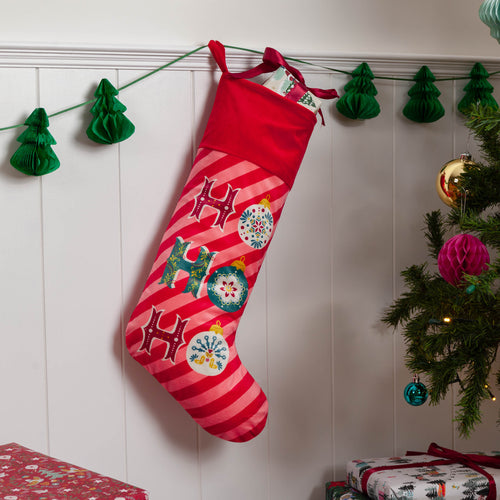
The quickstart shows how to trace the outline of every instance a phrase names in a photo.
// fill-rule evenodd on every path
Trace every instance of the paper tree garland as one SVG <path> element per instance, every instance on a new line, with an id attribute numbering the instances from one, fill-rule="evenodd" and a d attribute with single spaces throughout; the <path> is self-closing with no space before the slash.
<path id="1" fill-rule="evenodd" d="M 344 86 L 345 93 L 336 103 L 337 110 L 343 115 L 351 119 L 369 119 L 377 116 L 380 112 L 380 107 L 374 96 L 378 93 L 372 81 L 374 76 L 368 64 L 364 62 L 352 72 L 353 79 Z"/>
<path id="2" fill-rule="evenodd" d="M 50 147 L 55 141 L 48 131 L 48 117 L 62 114 L 88 104 L 94 104 L 90 111 L 93 117 L 87 129 L 87 134 L 90 139 L 101 144 L 111 144 L 123 141 L 131 136 L 135 130 L 134 124 L 123 114 L 127 109 L 116 97 L 119 92 L 107 79 L 102 79 L 95 92 L 95 99 L 72 106 L 50 115 L 43 117 L 39 107 L 25 123 L 31 128 L 17 139 L 23 144 L 10 160 L 13 166 L 27 175 L 43 175 L 57 169 L 60 165 L 58 158 Z M 330 68 L 351 75 L 353 79 L 344 86 L 345 94 L 337 103 L 338 112 L 349 118 L 361 120 L 376 117 L 380 112 L 380 107 L 375 98 L 378 92 L 371 80 L 375 77 L 367 63 L 362 63 L 351 73 Z M 410 120 L 423 123 L 436 121 L 444 115 L 445 111 L 438 98 L 441 93 L 433 83 L 436 79 L 427 66 L 422 66 L 413 79 L 416 83 L 408 93 L 410 100 L 404 108 L 402 113 Z M 465 95 L 457 107 L 462 113 L 467 113 L 471 105 L 479 103 L 483 106 L 498 109 L 498 105 L 492 95 L 493 88 L 486 79 L 500 72 L 487 73 L 480 63 L 476 63 L 469 75 L 471 79 L 468 85 L 464 87 Z M 484 0 L 480 9 L 482 21 L 489 23 L 496 16 L 497 31 L 500 39 L 500 0 Z M 129 87 L 162 70 L 207 47 L 202 45 L 157 68 L 120 88 Z M 18 124 L 0 128 L 0 132 L 22 126 Z M 316 66 L 312 63 L 296 59 L 296 62 Z M 256 51 L 239 47 L 230 48 L 252 52 Z"/>
<path id="3" fill-rule="evenodd" d="M 485 107 L 490 107 L 494 109 L 498 109 L 498 104 L 492 95 L 494 88 L 488 81 L 489 74 L 480 62 L 476 62 L 469 75 L 471 79 L 468 84 L 464 87 L 465 94 L 457 106 L 458 110 L 466 115 L 473 105 L 480 104 Z"/>
<path id="4" fill-rule="evenodd" d="M 123 141 L 130 137 L 134 133 L 135 128 L 131 121 L 123 114 L 127 108 L 116 97 L 119 91 L 106 79 L 102 79 L 94 94 L 97 99 L 90 111 L 94 117 L 88 127 L 86 132 L 89 139 L 102 144 L 111 144 Z"/>
<path id="5" fill-rule="evenodd" d="M 31 114 L 24 123 L 28 127 L 17 139 L 21 144 L 10 160 L 11 165 L 18 170 L 26 175 L 39 176 L 52 172 L 59 168 L 60 164 L 59 160 L 50 146 L 56 144 L 55 140 L 48 130 L 49 120 L 46 111 L 42 108 L 37 108 Z"/>
<path id="6" fill-rule="evenodd" d="M 428 123 L 436 121 L 446 114 L 444 109 L 438 98 L 442 94 L 433 83 L 436 79 L 428 67 L 424 65 L 416 74 L 413 79 L 416 83 L 411 88 L 408 93 L 410 99 L 403 110 L 404 116 L 413 121 L 421 123 Z"/>

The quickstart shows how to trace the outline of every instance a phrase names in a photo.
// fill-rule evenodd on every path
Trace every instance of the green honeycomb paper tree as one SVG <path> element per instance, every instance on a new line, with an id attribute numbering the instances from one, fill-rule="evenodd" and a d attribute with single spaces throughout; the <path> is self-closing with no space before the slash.
<path id="1" fill-rule="evenodd" d="M 410 120 L 420 123 L 430 123 L 438 120 L 445 115 L 445 111 L 439 100 L 441 93 L 437 87 L 433 83 L 436 79 L 428 67 L 423 65 L 414 77 L 415 84 L 410 89 L 408 93 L 410 99 L 403 110 L 404 116 Z"/>
<path id="2" fill-rule="evenodd" d="M 102 79 L 95 92 L 96 101 L 90 111 L 93 117 L 86 131 L 88 137 L 93 141 L 102 144 L 111 144 L 123 141 L 127 139 L 134 133 L 135 129 L 134 125 L 124 114 L 127 108 L 116 97 L 119 92 L 107 79 Z"/>
<path id="3" fill-rule="evenodd" d="M 493 109 L 498 109 L 498 104 L 492 95 L 494 88 L 488 81 L 489 74 L 480 62 L 476 62 L 469 74 L 470 80 L 464 88 L 465 94 L 459 103 L 457 107 L 461 113 L 466 114 L 471 110 L 473 106 L 480 105 L 484 107 L 489 107 Z"/>
<path id="4" fill-rule="evenodd" d="M 60 162 L 53 150 L 51 146 L 56 144 L 55 139 L 48 130 L 49 124 L 49 120 L 46 111 L 42 108 L 37 108 L 31 114 L 24 123 L 28 127 L 17 139 L 21 144 L 13 155 L 10 160 L 11 165 L 21 172 L 27 175 L 38 176 L 47 174 L 59 168 Z"/>
<path id="5" fill-rule="evenodd" d="M 376 117 L 380 112 L 380 107 L 375 97 L 378 93 L 376 88 L 372 81 L 374 76 L 368 64 L 364 62 L 352 72 L 352 79 L 344 87 L 345 94 L 336 102 L 337 110 L 343 115 L 351 119 L 368 119 Z"/>

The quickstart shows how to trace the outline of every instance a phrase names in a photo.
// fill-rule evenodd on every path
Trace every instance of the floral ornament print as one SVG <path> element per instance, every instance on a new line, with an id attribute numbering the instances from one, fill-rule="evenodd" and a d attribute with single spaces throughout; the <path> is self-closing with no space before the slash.
<path id="1" fill-rule="evenodd" d="M 246 301 L 248 294 L 248 283 L 244 274 L 245 266 L 244 262 L 245 258 L 241 256 L 241 259 L 234 262 L 229 266 L 223 267 L 215 271 L 210 277 L 207 284 L 208 295 L 213 304 L 227 312 L 234 312 L 240 309 Z"/>
<path id="2" fill-rule="evenodd" d="M 244 210 L 240 218 L 238 230 L 240 236 L 243 242 L 255 249 L 260 249 L 266 246 L 270 239 L 272 234 L 274 223 L 273 217 L 270 210 L 269 196 L 258 204 L 252 205 Z"/>

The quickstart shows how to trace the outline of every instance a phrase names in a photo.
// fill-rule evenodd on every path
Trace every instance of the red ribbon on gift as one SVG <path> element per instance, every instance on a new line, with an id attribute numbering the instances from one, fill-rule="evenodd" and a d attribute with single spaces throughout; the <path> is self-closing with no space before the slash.
<path id="1" fill-rule="evenodd" d="M 408 464 L 400 464 L 385 466 L 374 467 L 364 472 L 361 479 L 361 484 L 362 490 L 366 495 L 368 480 L 373 473 L 380 471 L 399 469 L 423 467 L 437 465 L 445 465 L 455 463 L 459 463 L 468 467 L 483 475 L 488 479 L 489 485 L 489 491 L 486 500 L 496 500 L 496 485 L 493 476 L 483 469 L 481 466 L 485 466 L 500 469 L 500 456 L 496 457 L 494 456 L 474 454 L 465 454 L 440 446 L 435 443 L 430 443 L 428 450 L 425 454 L 437 457 L 440 459 L 427 462 L 420 462 Z M 425 455 L 421 452 L 407 451 L 406 456 Z"/>

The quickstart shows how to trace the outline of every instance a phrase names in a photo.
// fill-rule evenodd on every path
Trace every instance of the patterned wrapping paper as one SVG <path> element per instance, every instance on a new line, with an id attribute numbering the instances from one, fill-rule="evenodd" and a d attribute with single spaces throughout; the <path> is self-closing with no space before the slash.
<path id="1" fill-rule="evenodd" d="M 280 66 L 263 85 L 286 98 L 294 101 L 315 113 L 319 112 L 321 105 L 321 100 L 309 91 L 284 67 Z"/>
<path id="2" fill-rule="evenodd" d="M 15 443 L 0 445 L 0 499 L 5 500 L 98 500 L 102 499 L 125 500 L 148 500 L 148 495 L 147 491 L 122 482 L 50 457 L 27 448 Z"/>
<path id="3" fill-rule="evenodd" d="M 435 498 L 445 498 L 449 500 L 485 500 L 489 490 L 489 483 L 487 478 L 480 473 L 459 463 L 454 463 L 443 465 L 418 466 L 411 468 L 393 469 L 373 472 L 367 482 L 367 489 L 366 493 L 371 500 L 427 500 Z M 426 463 L 436 461 L 436 456 L 422 454 L 408 456 L 353 460 L 347 463 L 346 469 L 348 485 L 362 492 L 362 476 L 369 470 L 376 467 Z M 497 499 L 499 499 L 500 469 L 483 466 L 484 470 L 493 476 L 497 489 Z M 488 455 L 496 455 L 500 452 L 493 452 Z"/>
<path id="4" fill-rule="evenodd" d="M 347 483 L 343 481 L 338 482 L 326 482 L 326 500 L 368 500 L 368 497 L 351 487 L 347 485 Z"/>

